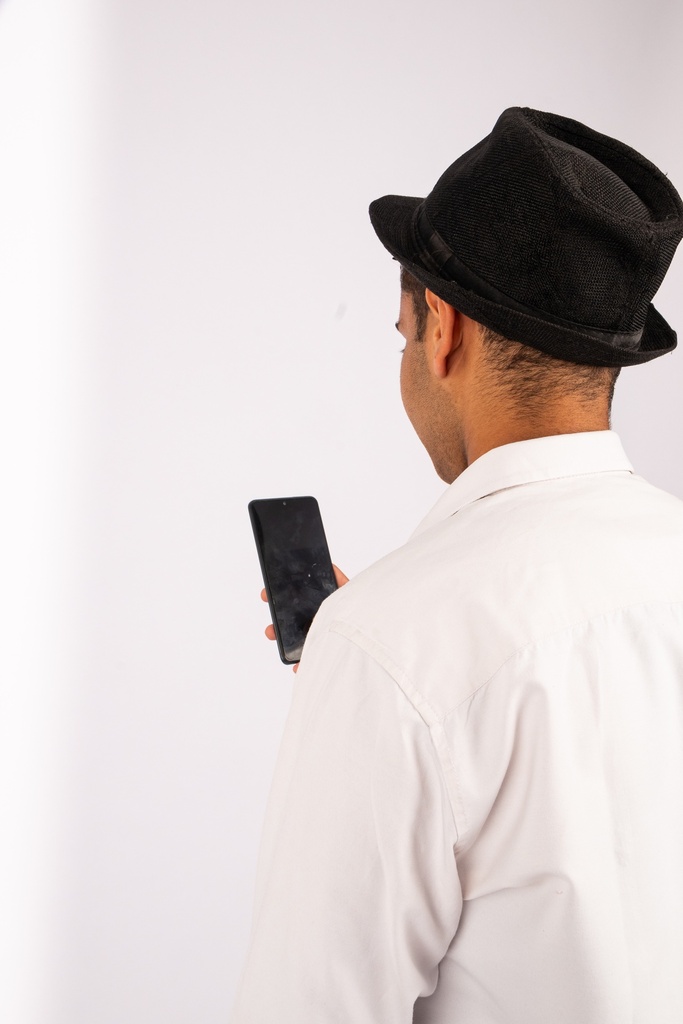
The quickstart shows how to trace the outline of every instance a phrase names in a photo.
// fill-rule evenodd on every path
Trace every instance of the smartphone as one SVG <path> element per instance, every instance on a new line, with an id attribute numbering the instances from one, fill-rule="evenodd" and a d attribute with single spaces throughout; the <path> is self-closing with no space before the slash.
<path id="1" fill-rule="evenodd" d="M 248 507 L 280 656 L 285 664 L 294 664 L 300 660 L 305 638 L 321 602 L 337 588 L 318 503 L 313 496 L 257 499 L 250 502 Z"/>

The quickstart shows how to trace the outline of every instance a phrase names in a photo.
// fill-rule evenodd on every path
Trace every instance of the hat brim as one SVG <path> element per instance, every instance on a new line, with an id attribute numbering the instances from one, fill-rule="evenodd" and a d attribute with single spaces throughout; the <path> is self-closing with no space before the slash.
<path id="1" fill-rule="evenodd" d="M 526 344 L 559 359 L 588 365 L 621 366 L 637 365 L 673 351 L 677 343 L 677 334 L 650 303 L 642 335 L 638 349 L 627 350 L 583 333 L 581 327 L 565 324 L 517 310 L 485 298 L 453 281 L 443 279 L 424 266 L 418 254 L 413 227 L 416 210 L 424 202 L 424 198 L 388 195 L 374 201 L 369 210 L 373 227 L 380 240 L 393 257 L 428 288 L 467 316 L 510 339 Z"/>

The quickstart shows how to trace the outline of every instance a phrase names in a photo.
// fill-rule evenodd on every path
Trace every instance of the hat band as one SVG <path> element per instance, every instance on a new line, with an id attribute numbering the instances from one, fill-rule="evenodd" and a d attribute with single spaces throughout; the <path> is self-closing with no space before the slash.
<path id="1" fill-rule="evenodd" d="M 627 333 L 609 333 L 559 318 L 526 306 L 509 297 L 481 278 L 461 262 L 430 223 L 422 204 L 416 211 L 414 223 L 414 233 L 419 255 L 427 269 L 441 277 L 459 284 L 483 298 L 502 306 L 550 323 L 569 328 L 597 341 L 628 351 L 634 351 L 638 349 L 644 330 Z"/>

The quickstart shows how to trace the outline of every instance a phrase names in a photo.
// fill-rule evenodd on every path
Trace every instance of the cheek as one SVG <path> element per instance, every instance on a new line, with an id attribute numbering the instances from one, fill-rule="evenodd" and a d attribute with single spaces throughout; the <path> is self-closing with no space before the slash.
<path id="1" fill-rule="evenodd" d="M 418 430 L 420 415 L 420 397 L 425 382 L 421 380 L 419 355 L 409 344 L 402 357 L 400 372 L 400 387 L 402 402 L 406 413 L 414 429 Z"/>
<path id="2" fill-rule="evenodd" d="M 409 372 L 407 350 L 405 350 L 401 358 L 400 371 L 399 380 L 400 378 L 400 388 L 401 398 L 406 412 L 408 412 L 409 406 Z"/>

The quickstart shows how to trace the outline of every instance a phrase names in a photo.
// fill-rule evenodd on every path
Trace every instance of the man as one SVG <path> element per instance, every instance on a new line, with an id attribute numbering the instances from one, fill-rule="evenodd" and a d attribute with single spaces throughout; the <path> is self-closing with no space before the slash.
<path id="1" fill-rule="evenodd" d="M 400 380 L 405 409 L 448 489 L 405 546 L 385 558 L 324 602 L 307 639 L 274 784 L 265 832 L 253 937 L 234 1024 L 437 1024 L 679 1024 L 683 1017 L 683 583 L 683 504 L 635 476 L 608 419 L 618 369 L 672 351 L 676 335 L 651 304 L 683 231 L 683 204 L 666 177 L 634 150 L 569 119 L 515 107 L 502 114 L 490 135 L 448 168 L 426 200 L 388 195 L 371 205 L 372 226 L 403 269 L 399 329 L 406 341 Z"/>

